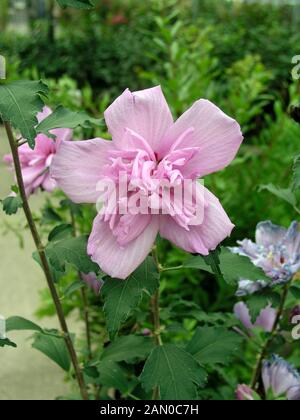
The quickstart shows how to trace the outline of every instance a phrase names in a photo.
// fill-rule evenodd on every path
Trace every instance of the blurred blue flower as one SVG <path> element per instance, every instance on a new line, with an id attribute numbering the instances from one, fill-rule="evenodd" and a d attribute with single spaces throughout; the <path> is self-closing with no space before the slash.
<path id="1" fill-rule="evenodd" d="M 240 297 L 249 295 L 253 294 L 262 290 L 268 286 L 267 282 L 262 280 L 254 281 L 244 279 L 240 279 L 238 286 L 238 289 L 236 293 L 236 296 Z"/>
<path id="2" fill-rule="evenodd" d="M 300 400 L 300 376 L 296 369 L 279 356 L 274 355 L 270 361 L 265 361 L 263 365 L 262 373 L 262 377 L 265 390 L 266 394 L 271 390 L 275 398 L 280 397 L 285 395 L 288 400 Z"/>
<path id="3" fill-rule="evenodd" d="M 246 239 L 238 241 L 239 247 L 229 248 L 232 252 L 240 255 L 249 257 L 253 264 L 263 269 L 266 275 L 272 279 L 270 283 L 263 281 L 253 282 L 249 280 L 241 279 L 237 295 L 241 296 L 254 293 L 265 288 L 287 283 L 300 270 L 300 234 L 297 221 L 293 222 L 288 229 L 275 225 L 269 221 L 265 221 L 258 224 L 256 230 L 256 242 Z"/>

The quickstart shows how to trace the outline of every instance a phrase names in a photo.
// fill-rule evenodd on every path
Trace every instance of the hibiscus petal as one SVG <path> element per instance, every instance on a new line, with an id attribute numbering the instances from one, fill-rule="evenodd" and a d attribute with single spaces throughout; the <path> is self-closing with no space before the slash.
<path id="1" fill-rule="evenodd" d="M 260 312 L 260 314 L 255 323 L 255 327 L 256 326 L 263 328 L 266 332 L 272 332 L 273 327 L 276 319 L 277 314 L 276 310 L 269 305 L 269 306 L 264 309 Z"/>
<path id="2" fill-rule="evenodd" d="M 59 145 L 62 141 L 68 141 L 72 139 L 72 136 L 73 132 L 71 129 L 63 128 L 58 128 L 60 129 L 55 129 L 50 132 L 52 134 L 56 136 L 55 142 L 56 146 L 57 149 Z"/>
<path id="3" fill-rule="evenodd" d="M 241 321 L 245 328 L 250 329 L 254 328 L 253 327 L 253 325 L 251 321 L 249 310 L 247 306 L 244 302 L 238 302 L 234 307 L 234 313 L 237 319 Z"/>
<path id="4" fill-rule="evenodd" d="M 54 191 L 57 185 L 55 180 L 52 178 L 51 177 L 49 173 L 47 173 L 42 183 L 42 186 L 45 191 L 50 192 Z"/>
<path id="5" fill-rule="evenodd" d="M 100 194 L 97 190 L 97 184 L 101 178 L 101 172 L 104 165 L 108 163 L 108 151 L 113 147 L 112 142 L 97 138 L 92 140 L 71 142 L 62 142 L 56 155 L 55 155 L 50 169 L 51 175 L 58 185 L 71 199 L 74 203 L 96 203 Z"/>
<path id="6" fill-rule="evenodd" d="M 115 278 L 126 279 L 145 259 L 151 250 L 156 238 L 158 231 L 158 218 L 154 216 L 149 224 L 139 236 L 124 247 L 122 247 L 118 244 L 117 239 L 113 234 L 109 226 L 109 223 L 103 221 L 101 215 L 98 215 L 94 221 L 93 229 L 88 242 L 88 253 L 91 257 L 93 261 L 97 263 L 104 272 Z"/>
<path id="7" fill-rule="evenodd" d="M 123 141 L 126 129 L 130 129 L 144 138 L 155 151 L 167 131 L 173 123 L 173 119 L 171 113 L 160 86 L 132 93 L 127 89 L 120 97 L 118 97 L 104 113 L 106 122 L 113 139 L 114 144 L 121 149 L 127 148 Z"/>
<path id="8" fill-rule="evenodd" d="M 204 188 L 205 195 L 204 195 L 206 206 L 204 210 L 204 219 L 202 225 L 192 226 L 188 227 L 191 230 L 187 230 L 177 224 L 173 217 L 167 215 L 165 216 L 161 216 L 160 227 L 160 233 L 162 237 L 172 242 L 177 246 L 191 253 L 196 253 L 204 255 L 208 255 L 209 251 L 215 249 L 224 239 L 230 235 L 234 226 L 229 219 L 218 199 L 208 190 Z"/>
<path id="9" fill-rule="evenodd" d="M 288 400 L 300 400 L 300 383 L 298 386 L 294 386 L 289 389 L 287 393 L 287 396 Z"/>
<path id="10" fill-rule="evenodd" d="M 265 222 L 261 222 L 257 225 L 256 232 L 256 243 L 263 246 L 267 247 L 275 244 L 282 241 L 286 235 L 287 231 L 286 229 L 280 226 L 275 225 L 270 221 L 263 221 Z"/>
<path id="11" fill-rule="evenodd" d="M 50 107 L 44 106 L 42 111 L 37 114 L 37 118 L 39 123 L 49 116 L 52 112 L 53 111 L 49 108 Z"/>
<path id="12" fill-rule="evenodd" d="M 288 252 L 291 256 L 294 254 L 300 254 L 300 236 L 299 225 L 297 221 L 293 221 L 295 222 L 292 222 L 289 228 L 286 232 L 285 239 L 284 237 L 283 244 L 285 245 Z"/>
<path id="13" fill-rule="evenodd" d="M 199 152 L 190 163 L 193 170 L 197 167 L 199 176 L 203 176 L 215 172 L 224 168 L 234 159 L 243 139 L 239 124 L 233 119 L 228 116 L 210 101 L 201 99 L 194 104 L 191 108 L 182 115 L 168 131 L 165 137 L 165 141 L 162 146 L 161 153 L 165 153 L 167 148 L 175 150 L 194 147 L 199 147 Z"/>

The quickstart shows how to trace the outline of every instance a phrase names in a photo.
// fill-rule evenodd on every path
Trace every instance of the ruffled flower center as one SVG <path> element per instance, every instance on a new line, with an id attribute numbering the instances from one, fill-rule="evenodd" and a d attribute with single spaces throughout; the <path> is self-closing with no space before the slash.
<path id="1" fill-rule="evenodd" d="M 129 144 L 127 150 L 110 150 L 110 162 L 103 169 L 103 182 L 109 186 L 101 196 L 103 206 L 101 211 L 103 220 L 107 221 L 119 244 L 123 247 L 141 234 L 151 220 L 151 215 L 170 215 L 184 229 L 189 230 L 191 224 L 196 225 L 195 219 L 200 200 L 204 203 L 195 179 L 186 179 L 185 172 L 186 165 L 199 150 L 194 148 L 172 151 L 160 161 L 143 139 L 135 135 L 135 140 L 141 148 L 135 149 Z"/>

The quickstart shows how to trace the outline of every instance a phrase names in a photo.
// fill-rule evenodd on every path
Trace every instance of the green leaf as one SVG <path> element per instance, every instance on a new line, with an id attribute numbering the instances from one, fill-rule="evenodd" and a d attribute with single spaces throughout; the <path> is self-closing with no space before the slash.
<path id="1" fill-rule="evenodd" d="M 87 113 L 83 112 L 74 112 L 70 110 L 66 109 L 61 106 L 59 106 L 55 111 L 37 125 L 36 130 L 38 133 L 42 133 L 50 137 L 54 136 L 50 132 L 51 130 L 59 128 L 69 128 L 74 129 L 79 126 L 85 127 L 93 125 L 101 125 L 103 120 L 90 117 Z"/>
<path id="2" fill-rule="evenodd" d="M 0 339 L 0 347 L 3 347 L 8 346 L 16 348 L 17 346 L 16 344 L 7 338 L 5 339 Z"/>
<path id="3" fill-rule="evenodd" d="M 12 215 L 17 213 L 18 209 L 22 207 L 24 205 L 20 196 L 12 197 L 13 196 L 9 197 L 8 197 L 3 200 L 2 201 L 3 211 L 8 215 Z"/>
<path id="4" fill-rule="evenodd" d="M 58 283 L 61 278 L 64 274 L 64 273 L 60 271 L 55 269 L 50 263 L 49 258 L 47 258 L 52 276 L 54 282 L 57 283 Z M 36 252 L 33 252 L 32 256 L 35 262 L 36 261 L 39 265 L 43 270 L 43 268 L 38 251 L 34 251 Z"/>
<path id="5" fill-rule="evenodd" d="M 289 290 L 291 294 L 292 294 L 294 298 L 300 301 L 300 287 L 295 286 L 291 286 Z"/>
<path id="6" fill-rule="evenodd" d="M 153 340 L 150 338 L 139 336 L 129 335 L 127 336 L 123 336 L 115 339 L 109 346 L 105 348 L 101 356 L 101 360 L 107 360 L 116 362 L 125 361 L 128 363 L 133 362 L 137 360 L 142 360 L 146 359 L 149 354 L 152 350 L 154 345 Z"/>
<path id="7" fill-rule="evenodd" d="M 60 216 L 53 208 L 49 207 L 45 207 L 43 210 L 41 222 L 41 224 L 47 224 L 55 222 L 61 222 L 62 220 L 62 218 Z"/>
<path id="8" fill-rule="evenodd" d="M 300 188 L 300 155 L 299 155 L 294 159 L 293 170 L 293 177 L 292 184 L 293 190 L 296 190 Z"/>
<path id="9" fill-rule="evenodd" d="M 36 127 L 38 123 L 37 115 L 42 109 L 44 105 L 42 98 L 48 95 L 48 88 L 42 81 L 16 81 L 9 84 L 4 84 L 0 85 L 0 115 L 3 120 L 10 123 L 15 128 L 19 130 L 23 138 L 27 140 L 30 147 L 33 149 L 35 145 L 35 139 L 37 135 Z"/>
<path id="10" fill-rule="evenodd" d="M 130 383 L 127 377 L 128 374 L 125 368 L 121 367 L 120 365 L 112 361 L 106 360 L 99 363 L 97 367 L 100 375 L 98 382 L 106 387 L 113 388 L 120 390 L 122 393 L 126 393 L 130 385 Z"/>
<path id="11" fill-rule="evenodd" d="M 193 355 L 194 358 L 200 363 L 204 365 L 209 364 L 207 365 L 221 364 L 226 365 L 239 349 L 242 341 L 242 338 L 237 334 L 222 327 L 205 326 L 197 328 L 197 329 L 191 341 L 187 346 L 186 350 Z"/>
<path id="12" fill-rule="evenodd" d="M 62 224 L 57 226 L 49 233 L 48 240 L 49 242 L 53 241 L 56 241 L 72 236 L 73 232 L 73 227 L 69 224 Z"/>
<path id="13" fill-rule="evenodd" d="M 34 331 L 43 332 L 43 329 L 33 322 L 22 317 L 16 316 L 15 316 L 8 318 L 6 321 L 6 332 L 13 331 L 27 330 Z"/>
<path id="14" fill-rule="evenodd" d="M 126 280 L 112 279 L 110 278 L 106 280 L 102 288 L 101 292 L 105 302 L 104 307 L 104 311 L 107 321 L 107 328 L 111 338 L 113 339 L 118 331 L 122 323 L 126 321 L 132 312 L 133 309 L 137 307 L 141 300 L 144 291 L 150 295 L 152 295 L 159 286 L 159 275 L 156 266 L 152 257 L 148 257 L 140 267 Z"/>
<path id="15" fill-rule="evenodd" d="M 97 272 L 99 268 L 90 258 L 87 254 L 87 237 L 83 236 L 81 237 L 73 238 L 62 240 L 58 242 L 50 242 L 46 247 L 45 251 L 48 259 L 51 265 L 56 270 L 60 272 L 65 272 L 66 268 L 66 263 L 73 265 L 77 270 L 86 274 L 93 272 Z"/>
<path id="16" fill-rule="evenodd" d="M 212 272 L 219 278 L 222 279 L 223 277 L 220 267 L 220 259 L 219 254 L 221 250 L 221 248 L 218 248 L 218 249 L 211 251 L 208 256 L 203 256 L 203 258 L 206 264 L 211 267 Z"/>
<path id="17" fill-rule="evenodd" d="M 94 4 L 89 0 L 57 0 L 58 5 L 63 8 L 70 7 L 80 9 L 89 9 L 94 8 Z"/>
<path id="18" fill-rule="evenodd" d="M 246 278 L 253 281 L 260 280 L 264 280 L 269 281 L 269 279 L 265 274 L 260 268 L 255 266 L 248 257 L 241 256 L 233 253 L 223 246 L 219 255 L 220 267 L 221 272 L 226 282 L 230 284 L 236 283 L 240 278 Z M 203 270 L 213 274 L 213 270 L 211 266 L 207 265 L 205 261 L 202 256 L 196 256 L 188 259 L 184 264 L 185 267 L 190 268 L 195 268 Z"/>
<path id="19" fill-rule="evenodd" d="M 285 201 L 294 207 L 297 205 L 297 201 L 296 197 L 294 193 L 291 189 L 285 189 L 277 187 L 272 184 L 267 184 L 269 185 L 262 185 L 259 190 L 259 191 L 266 190 L 268 191 L 277 197 Z"/>
<path id="20" fill-rule="evenodd" d="M 85 286 L 85 283 L 81 280 L 76 280 L 64 290 L 62 299 L 63 299 L 69 296 L 75 292 L 81 289 Z"/>
<path id="21" fill-rule="evenodd" d="M 249 309 L 251 320 L 254 323 L 262 310 L 266 308 L 270 303 L 275 307 L 277 307 L 280 301 L 280 296 L 278 293 L 274 292 L 263 292 L 261 293 L 257 293 L 250 296 L 247 300 L 247 305 Z"/>
<path id="22" fill-rule="evenodd" d="M 32 345 L 33 348 L 40 351 L 52 360 L 57 364 L 64 370 L 68 372 L 70 369 L 71 363 L 70 358 L 65 342 L 64 338 L 60 338 L 55 336 L 42 333 L 37 333 L 34 338 L 34 341 Z"/>
<path id="23" fill-rule="evenodd" d="M 172 344 L 167 344 L 162 346 L 157 346 L 151 353 L 147 360 L 142 373 L 140 379 L 145 390 L 148 391 L 158 386 L 160 391 L 160 396 L 162 400 L 192 400 L 197 398 L 197 386 L 203 385 L 206 380 L 206 372 L 189 353 L 184 350 L 179 348 Z"/>

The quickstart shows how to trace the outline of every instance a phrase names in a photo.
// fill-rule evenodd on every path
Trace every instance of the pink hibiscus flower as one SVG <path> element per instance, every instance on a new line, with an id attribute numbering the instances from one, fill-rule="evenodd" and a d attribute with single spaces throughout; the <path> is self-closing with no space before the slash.
<path id="1" fill-rule="evenodd" d="M 176 245 L 191 253 L 206 255 L 231 233 L 233 226 L 217 198 L 202 185 L 196 182 L 198 178 L 223 169 L 233 160 L 243 139 L 238 123 L 226 115 L 212 103 L 206 100 L 199 100 L 175 122 L 160 87 L 157 87 L 132 93 L 128 89 L 105 111 L 105 119 L 113 140 L 108 141 L 98 138 L 81 142 L 63 142 L 51 165 L 51 173 L 61 189 L 76 203 L 97 203 L 99 199 L 99 181 L 108 180 L 117 188 L 125 180 L 127 187 L 125 194 L 119 191 L 117 200 L 112 199 L 110 193 L 102 194 L 102 200 L 105 204 L 95 219 L 92 231 L 88 243 L 88 253 L 104 272 L 113 277 L 124 279 L 134 271 L 144 260 L 152 248 L 158 233 Z M 192 180 L 194 187 L 189 201 L 178 210 L 175 194 L 171 191 L 173 187 L 183 186 L 185 180 Z M 161 183 L 158 191 L 157 181 L 168 182 L 171 201 L 166 202 L 161 194 Z M 135 202 L 142 201 L 146 196 L 148 211 L 137 212 Z M 121 212 L 120 207 L 127 203 L 126 212 Z M 201 216 L 194 222 L 199 206 Z"/>
<path id="2" fill-rule="evenodd" d="M 56 136 L 56 141 L 43 134 L 38 134 L 35 140 L 36 144 L 34 150 L 29 147 L 27 143 L 19 147 L 19 155 L 24 183 L 27 196 L 35 192 L 40 187 L 49 192 L 52 192 L 56 187 L 56 182 L 51 178 L 49 168 L 53 158 L 62 140 L 70 140 L 72 135 L 72 130 L 68 129 L 55 129 L 50 132 Z M 49 107 L 44 107 L 43 111 L 37 115 L 38 121 L 40 122 L 46 118 L 52 112 Z M 12 170 L 14 168 L 12 155 L 4 155 L 4 161 L 11 166 Z"/>

